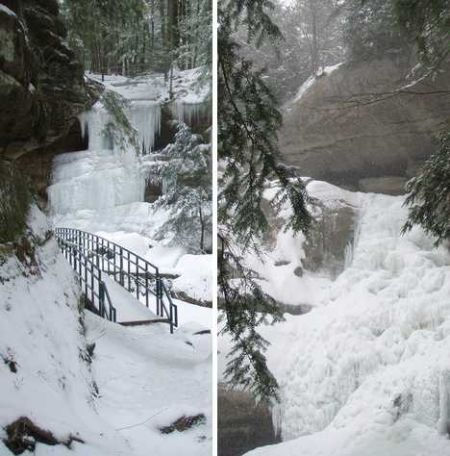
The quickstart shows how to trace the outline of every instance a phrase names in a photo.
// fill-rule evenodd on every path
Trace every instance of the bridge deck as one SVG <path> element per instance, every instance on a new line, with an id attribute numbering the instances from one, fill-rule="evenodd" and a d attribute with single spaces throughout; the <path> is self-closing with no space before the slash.
<path id="1" fill-rule="evenodd" d="M 144 321 L 146 322 L 156 320 L 161 321 L 161 317 L 158 316 L 151 310 L 138 300 L 124 288 L 105 274 L 103 277 L 108 289 L 113 303 L 117 310 L 118 323 L 122 323 Z M 150 307 L 154 309 L 157 303 L 151 302 Z"/>

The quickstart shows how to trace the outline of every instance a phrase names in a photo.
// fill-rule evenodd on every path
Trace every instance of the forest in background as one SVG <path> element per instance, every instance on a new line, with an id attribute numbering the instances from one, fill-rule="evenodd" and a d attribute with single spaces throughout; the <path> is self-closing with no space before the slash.
<path id="1" fill-rule="evenodd" d="M 133 76 L 151 71 L 162 72 L 168 77 L 175 67 L 182 70 L 200 67 L 210 68 L 211 62 L 211 42 L 212 36 L 211 17 L 212 5 L 211 0 L 130 0 L 125 2 L 120 0 L 64 0 L 62 4 L 62 12 L 66 20 L 69 33 L 68 42 L 88 71 L 104 74 L 119 74 L 127 76 Z"/>
<path id="2" fill-rule="evenodd" d="M 304 82 L 312 75 L 320 75 L 324 68 L 346 61 L 364 61 L 388 55 L 392 56 L 406 54 L 415 55 L 425 68 L 437 67 L 449 53 L 446 37 L 450 28 L 448 6 L 444 0 L 410 2 L 403 0 L 293 0 L 289 2 L 274 2 L 266 7 L 272 21 L 280 30 L 281 36 L 276 40 L 264 40 L 257 46 L 247 42 L 247 31 L 244 25 L 239 28 L 237 41 L 241 48 L 242 55 L 252 60 L 257 68 L 264 69 L 265 80 L 278 99 L 279 103 L 283 103 L 293 97 L 300 86 Z"/>

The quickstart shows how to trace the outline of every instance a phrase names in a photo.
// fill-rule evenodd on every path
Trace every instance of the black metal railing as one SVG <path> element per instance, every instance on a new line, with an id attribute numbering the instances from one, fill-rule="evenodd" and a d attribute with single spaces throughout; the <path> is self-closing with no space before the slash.
<path id="1" fill-rule="evenodd" d="M 151 297 L 154 296 L 156 315 L 167 319 L 172 334 L 174 327 L 178 327 L 178 310 L 171 297 L 157 267 L 133 252 L 111 241 L 88 232 L 70 228 L 56 228 L 55 233 L 57 237 L 78 250 L 83 252 L 86 257 L 92 260 L 100 271 L 105 272 L 128 291 L 136 296 L 139 301 L 144 303 L 149 309 Z"/>
<path id="2" fill-rule="evenodd" d="M 58 244 L 63 254 L 75 271 L 79 280 L 86 300 L 89 308 L 102 317 L 114 322 L 117 320 L 117 313 L 115 308 L 112 304 L 108 290 L 102 278 L 102 272 L 96 264 L 81 251 L 60 237 L 57 237 Z"/>

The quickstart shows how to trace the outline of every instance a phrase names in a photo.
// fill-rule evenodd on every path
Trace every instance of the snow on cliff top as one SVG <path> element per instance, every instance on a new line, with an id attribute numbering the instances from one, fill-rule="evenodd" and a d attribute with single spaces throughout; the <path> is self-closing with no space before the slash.
<path id="1" fill-rule="evenodd" d="M 301 85 L 296 94 L 293 100 L 290 101 L 286 104 L 288 105 L 299 102 L 310 88 L 312 87 L 318 78 L 324 76 L 328 76 L 340 67 L 344 62 L 341 62 L 335 65 L 325 67 L 319 70 L 316 74 L 311 76 Z"/>
<path id="2" fill-rule="evenodd" d="M 105 75 L 103 82 L 101 75 L 89 73 L 86 76 L 105 85 L 105 87 L 118 93 L 127 99 L 131 101 L 141 100 L 154 101 L 158 103 L 162 103 L 170 100 L 169 83 L 165 78 L 163 73 L 154 73 L 131 78 L 119 75 Z M 178 103 L 191 104 L 195 104 L 205 102 L 210 93 L 210 83 L 201 81 L 201 68 L 196 68 L 182 71 L 176 70 L 174 71 L 172 83 L 173 97 Z"/>

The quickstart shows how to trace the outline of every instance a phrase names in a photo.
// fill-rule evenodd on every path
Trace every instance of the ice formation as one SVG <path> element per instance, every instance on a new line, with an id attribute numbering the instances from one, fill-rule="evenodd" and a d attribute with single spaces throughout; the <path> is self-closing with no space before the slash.
<path id="1" fill-rule="evenodd" d="M 207 102 L 193 102 L 179 101 L 175 100 L 171 105 L 171 111 L 173 116 L 180 121 L 185 123 L 190 126 L 199 121 L 203 118 L 210 116 L 210 107 Z"/>
<path id="2" fill-rule="evenodd" d="M 80 211 L 100 211 L 144 200 L 145 179 L 140 167 L 140 160 L 133 147 L 119 147 L 107 133 L 105 128 L 111 119 L 109 114 L 100 103 L 97 103 L 90 112 L 83 114 L 80 118 L 83 135 L 88 135 L 89 141 L 89 148 L 85 151 L 68 153 L 57 156 L 54 161 L 52 180 L 52 184 L 48 189 L 51 210 L 55 216 L 59 216 Z"/>
<path id="3" fill-rule="evenodd" d="M 153 150 L 156 138 L 159 134 L 161 129 L 161 107 L 159 103 L 143 100 L 130 102 L 130 104 L 127 113 L 130 123 L 137 130 L 137 139 L 140 149 L 147 153 Z"/>
<path id="4" fill-rule="evenodd" d="M 300 301 L 307 301 L 311 295 L 315 307 L 308 315 L 288 316 L 285 323 L 262 328 L 261 332 L 272 344 L 267 354 L 269 365 L 279 382 L 281 390 L 281 406 L 276 410 L 275 417 L 281 425 L 284 443 L 255 450 L 252 454 L 270 456 L 315 455 L 376 456 L 384 455 L 401 456 L 450 455 L 450 448 L 448 444 L 450 369 L 450 255 L 447 247 L 434 248 L 433 241 L 417 227 L 403 237 L 400 232 L 407 215 L 402 197 L 371 194 L 351 194 L 353 203 L 359 206 L 360 217 L 354 246 L 347 254 L 345 271 L 334 281 L 306 272 L 302 278 L 294 277 L 298 286 L 289 290 Z"/>

